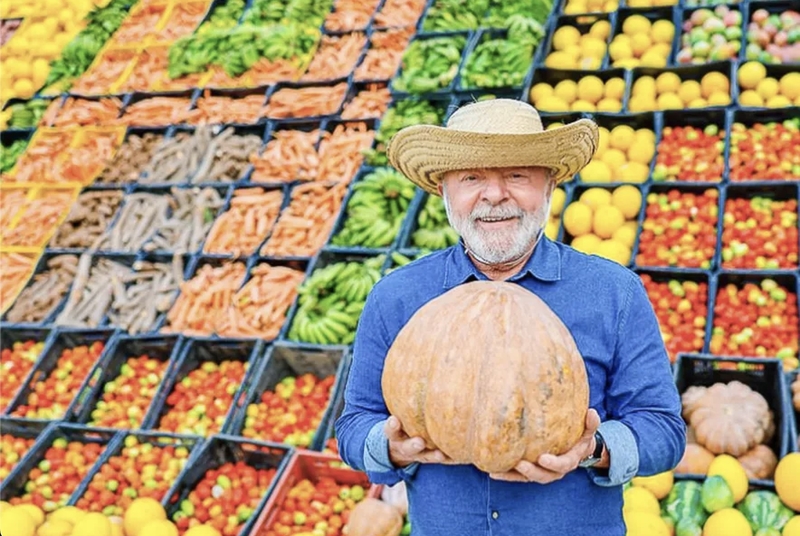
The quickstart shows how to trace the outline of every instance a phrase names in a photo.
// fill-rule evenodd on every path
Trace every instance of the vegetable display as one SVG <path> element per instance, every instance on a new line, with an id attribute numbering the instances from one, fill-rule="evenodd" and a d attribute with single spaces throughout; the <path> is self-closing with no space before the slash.
<path id="1" fill-rule="evenodd" d="M 651 303 L 681 396 L 687 428 L 687 452 L 673 472 L 636 478 L 624 488 L 623 516 L 629 536 L 799 536 L 800 336 L 798 257 L 800 250 L 800 16 L 793 2 L 693 0 L 381 0 L 7 0 L 0 3 L 0 533 L 4 536 L 315 536 L 411 533 L 404 488 L 377 486 L 342 461 L 336 435 L 362 311 L 375 284 L 462 246 L 442 198 L 421 190 L 388 164 L 391 137 L 407 125 L 445 125 L 459 106 L 489 99 L 513 97 L 536 106 L 545 130 L 589 117 L 599 125 L 598 150 L 579 174 L 556 188 L 544 220 L 546 237 L 569 255 L 594 255 L 632 270 Z M 399 391 L 435 382 L 456 386 L 420 407 L 401 401 L 398 412 L 412 429 L 419 411 L 441 416 L 474 407 L 469 426 L 481 439 L 464 445 L 467 428 L 420 427 L 432 443 L 469 462 L 505 468 L 524 451 L 566 446 L 582 426 L 583 388 L 547 380 L 526 388 L 519 381 L 524 349 L 554 341 L 536 322 L 555 322 L 545 305 L 518 306 L 517 330 L 503 342 L 503 366 L 492 366 L 491 356 L 459 349 L 459 360 L 499 371 L 466 384 L 449 365 L 446 376 L 418 372 L 416 362 L 439 363 L 464 340 L 497 336 L 492 321 L 474 323 L 471 316 L 499 319 L 503 305 L 468 292 L 454 304 L 438 303 L 412 321 L 387 360 L 384 393 L 391 402 Z M 563 423 L 540 432 L 497 432 L 487 416 L 492 409 L 512 423 L 520 407 L 527 416 L 565 414 Z M 486 408 L 462 396 L 480 391 L 503 393 Z M 555 369 L 558 356 L 579 366 L 576 353 L 561 349 L 540 370 Z M 395 362 L 394 357 L 421 340 L 425 351 Z M 493 456 L 477 454 L 488 444 Z"/>

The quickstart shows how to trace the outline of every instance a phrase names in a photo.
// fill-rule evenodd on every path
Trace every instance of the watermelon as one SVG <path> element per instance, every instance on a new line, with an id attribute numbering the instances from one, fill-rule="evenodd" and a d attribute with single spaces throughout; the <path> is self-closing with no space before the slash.
<path id="1" fill-rule="evenodd" d="M 701 498 L 703 506 L 707 512 L 712 513 L 722 509 L 734 507 L 735 502 L 733 492 L 723 477 L 718 475 L 714 475 L 706 478 L 702 486 L 701 493 Z"/>
<path id="2" fill-rule="evenodd" d="M 702 527 L 693 520 L 687 518 L 680 521 L 675 527 L 675 536 L 702 536 L 703 531 Z"/>
<path id="3" fill-rule="evenodd" d="M 692 521 L 699 526 L 703 526 L 708 516 L 707 512 L 704 509 L 702 501 L 702 485 L 696 481 L 686 480 L 676 482 L 673 487 L 668 496 L 664 499 L 663 512 L 674 520 L 676 526 L 683 520 Z"/>
<path id="4" fill-rule="evenodd" d="M 781 536 L 781 532 L 776 529 L 772 528 L 762 528 L 757 531 L 754 536 Z"/>
<path id="5" fill-rule="evenodd" d="M 794 515 L 792 511 L 782 503 L 780 499 L 776 493 L 766 490 L 750 491 L 737 507 L 746 517 L 754 533 L 758 533 L 762 530 L 773 529 L 780 532 L 783 528 Z M 763 532 L 758 536 L 770 536 L 775 533 Z"/>

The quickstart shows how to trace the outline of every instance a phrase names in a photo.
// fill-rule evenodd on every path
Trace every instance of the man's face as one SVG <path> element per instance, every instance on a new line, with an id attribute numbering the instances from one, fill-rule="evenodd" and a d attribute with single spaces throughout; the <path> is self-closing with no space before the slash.
<path id="1" fill-rule="evenodd" d="M 470 251 L 482 261 L 489 264 L 501 264 L 520 258 L 532 248 L 539 233 L 548 220 L 551 195 L 554 186 L 545 168 L 499 168 L 497 169 L 448 171 L 443 179 L 442 193 L 450 223 L 462 237 Z"/>

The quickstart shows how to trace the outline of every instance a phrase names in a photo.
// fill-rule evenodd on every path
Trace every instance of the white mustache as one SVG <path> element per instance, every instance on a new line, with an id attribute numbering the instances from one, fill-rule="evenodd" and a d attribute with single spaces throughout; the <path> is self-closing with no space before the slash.
<path id="1" fill-rule="evenodd" d="M 471 218 L 474 222 L 479 219 L 490 218 L 495 218 L 499 219 L 504 218 L 511 218 L 516 217 L 521 218 L 524 216 L 524 212 L 518 208 L 506 207 L 478 207 L 471 214 Z"/>

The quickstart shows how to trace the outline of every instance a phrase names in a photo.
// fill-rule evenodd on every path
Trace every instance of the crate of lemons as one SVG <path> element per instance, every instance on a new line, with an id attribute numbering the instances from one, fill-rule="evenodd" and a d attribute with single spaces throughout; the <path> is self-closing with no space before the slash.
<path id="1" fill-rule="evenodd" d="M 105 515 L 98 512 L 88 512 L 73 506 L 65 506 L 47 514 L 33 504 L 26 504 L 14 506 L 6 502 L 0 502 L 0 535 L 5 536 L 179 536 L 180 532 L 174 523 L 167 518 L 167 513 L 161 504 L 153 498 L 142 497 L 134 500 L 122 517 Z M 206 524 L 195 526 L 186 531 L 182 536 L 223 536 L 216 528 Z"/>
<path id="2" fill-rule="evenodd" d="M 628 536 L 800 536 L 800 457 L 800 453 L 793 453 L 784 457 L 777 466 L 775 474 L 775 491 L 750 486 L 745 470 L 738 460 L 730 455 L 722 454 L 715 457 L 703 479 L 676 479 L 672 471 L 648 477 L 637 477 L 625 486 L 623 512 Z"/>

